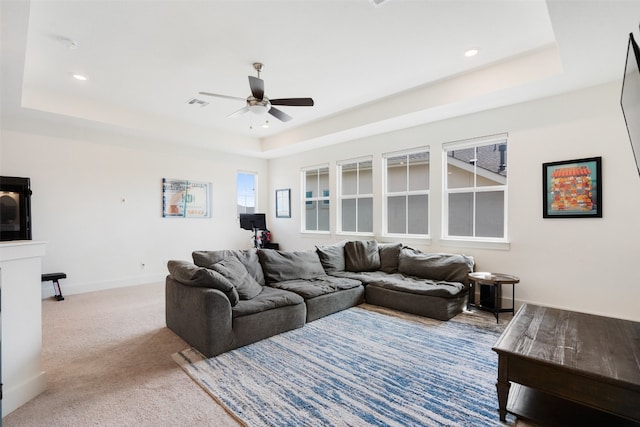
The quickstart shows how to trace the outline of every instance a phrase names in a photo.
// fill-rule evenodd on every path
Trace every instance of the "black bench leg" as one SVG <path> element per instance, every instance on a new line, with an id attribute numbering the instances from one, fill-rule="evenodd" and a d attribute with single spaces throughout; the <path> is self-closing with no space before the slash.
<path id="1" fill-rule="evenodd" d="M 55 295 L 55 299 L 58 301 L 60 301 L 64 300 L 58 280 L 54 280 L 53 283 L 54 291 Z"/>

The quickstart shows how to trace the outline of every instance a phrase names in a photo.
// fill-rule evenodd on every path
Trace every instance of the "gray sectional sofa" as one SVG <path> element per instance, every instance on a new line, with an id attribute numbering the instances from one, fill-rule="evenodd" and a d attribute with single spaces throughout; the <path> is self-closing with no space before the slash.
<path id="1" fill-rule="evenodd" d="M 474 259 L 466 255 L 424 253 L 399 244 L 380 244 L 374 240 L 366 241 L 357 240 L 322 246 L 310 251 L 282 251 L 271 249 L 193 251 L 193 263 L 185 261 L 168 261 L 169 274 L 166 279 L 166 322 L 168 327 L 192 346 L 209 358 L 235 348 L 249 344 L 285 331 L 301 327 L 306 323 L 364 302 L 446 321 L 463 311 L 469 287 L 467 275 L 474 267 Z"/>

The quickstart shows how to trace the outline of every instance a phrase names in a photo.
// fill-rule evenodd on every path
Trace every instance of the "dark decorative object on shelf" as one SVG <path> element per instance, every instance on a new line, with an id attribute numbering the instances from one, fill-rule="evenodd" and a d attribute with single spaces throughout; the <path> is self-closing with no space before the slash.
<path id="1" fill-rule="evenodd" d="M 32 240 L 31 210 L 31 198 L 32 192 L 30 188 L 30 178 L 10 177 L 0 177 L 0 241 L 23 240 Z"/>

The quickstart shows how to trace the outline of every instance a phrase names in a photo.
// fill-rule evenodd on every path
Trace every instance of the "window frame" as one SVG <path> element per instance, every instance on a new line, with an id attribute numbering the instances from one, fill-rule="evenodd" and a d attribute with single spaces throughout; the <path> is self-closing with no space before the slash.
<path id="1" fill-rule="evenodd" d="M 236 214 L 239 219 L 239 213 L 254 213 L 259 212 L 258 205 L 258 174 L 257 172 L 242 170 L 238 170 L 236 173 L 236 192 L 237 210 Z M 238 202 L 241 198 L 239 180 L 241 174 L 253 176 L 254 182 L 253 194 L 254 202 L 254 212 L 240 212 L 240 206 L 248 207 L 246 204 L 242 205 Z"/>
<path id="2" fill-rule="evenodd" d="M 508 237 L 508 175 L 504 176 L 505 183 L 502 185 L 497 185 L 477 186 L 477 180 L 479 175 L 477 172 L 477 164 L 473 164 L 473 173 L 474 181 L 472 186 L 463 187 L 449 188 L 448 159 L 448 152 L 457 150 L 481 147 L 482 146 L 506 144 L 508 148 L 508 133 L 500 134 L 457 141 L 444 143 L 442 145 L 442 204 L 441 235 L 443 240 L 463 242 L 494 243 L 500 244 L 509 242 Z M 488 237 L 476 235 L 476 210 L 477 206 L 476 199 L 478 193 L 489 192 L 495 192 L 499 191 L 503 193 L 503 226 L 502 237 Z M 472 193 L 473 197 L 472 212 L 472 236 L 449 235 L 449 196 L 452 194 L 462 194 L 464 193 Z"/>
<path id="3" fill-rule="evenodd" d="M 331 172 L 329 164 L 323 164 L 301 168 L 300 178 L 301 180 L 301 201 L 300 205 L 301 213 L 300 227 L 301 233 L 324 234 L 330 234 L 331 230 L 331 215 L 329 212 L 329 225 L 328 230 L 318 230 L 317 225 L 315 230 L 311 230 L 307 229 L 306 218 L 306 206 L 310 203 L 316 202 L 319 207 L 322 202 L 322 207 L 330 212 L 331 204 L 331 192 L 330 188 L 331 184 Z M 318 176 L 320 171 L 326 169 L 327 171 L 327 176 L 328 194 L 319 195 L 307 197 L 307 192 L 306 183 L 307 173 L 311 171 L 316 171 Z M 318 215 L 316 218 L 316 226 L 318 223 Z M 318 193 L 321 191 L 320 186 L 318 186 Z M 318 184 L 321 182 L 318 178 Z"/>
<path id="4" fill-rule="evenodd" d="M 337 234 L 345 235 L 374 236 L 374 217 L 375 213 L 373 180 L 374 164 L 372 155 L 360 157 L 351 159 L 343 160 L 336 162 L 336 172 L 337 204 L 336 209 L 337 225 Z M 372 203 L 371 210 L 371 217 L 372 231 L 358 231 L 358 200 L 370 198 Z M 355 194 L 343 195 L 343 166 L 349 164 L 357 163 L 356 190 Z M 356 210 L 355 217 L 356 231 L 343 230 L 342 215 L 342 205 L 344 200 L 355 200 L 355 206 Z M 371 162 L 371 193 L 360 193 L 360 163 Z"/>
<path id="5" fill-rule="evenodd" d="M 383 207 L 383 236 L 412 239 L 431 239 L 431 205 L 432 207 L 430 191 L 431 177 L 431 154 L 429 145 L 405 150 L 386 153 L 382 154 L 383 188 L 382 195 L 383 199 L 382 203 Z M 409 212 L 408 205 L 405 214 L 405 233 L 389 233 L 388 220 L 389 210 L 388 201 L 389 197 L 404 196 L 407 204 L 410 196 L 420 196 L 426 194 L 428 203 L 427 214 L 427 233 L 409 233 Z M 428 160 L 428 185 L 426 190 L 410 190 L 410 174 L 408 169 L 410 165 L 409 159 L 412 154 L 427 153 L 429 157 Z M 406 190 L 389 192 L 388 187 L 389 179 L 388 174 L 389 170 L 388 159 L 406 155 L 407 161 L 406 184 Z"/>

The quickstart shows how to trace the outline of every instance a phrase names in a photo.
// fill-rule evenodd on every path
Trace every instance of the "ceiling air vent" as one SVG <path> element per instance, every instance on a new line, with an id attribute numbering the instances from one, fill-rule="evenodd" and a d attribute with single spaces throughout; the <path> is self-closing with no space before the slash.
<path id="1" fill-rule="evenodd" d="M 193 98 L 187 101 L 187 103 L 191 105 L 199 105 L 200 107 L 204 107 L 210 104 L 208 102 L 195 98 Z"/>

